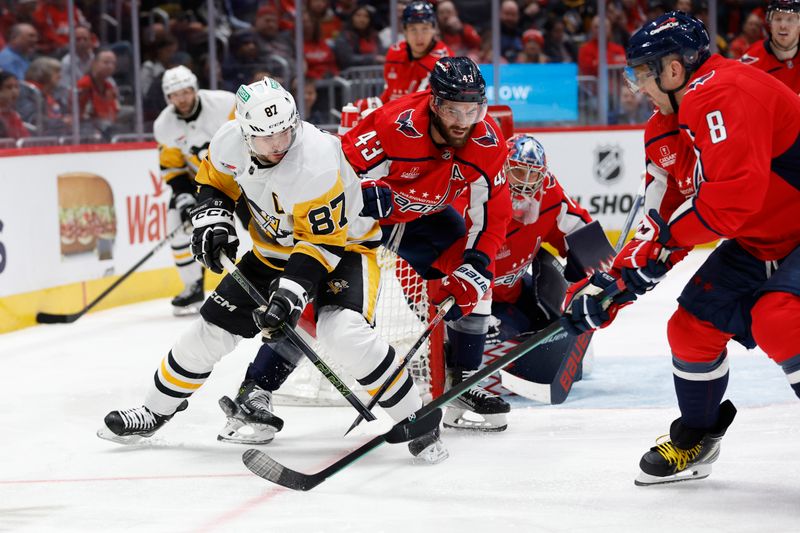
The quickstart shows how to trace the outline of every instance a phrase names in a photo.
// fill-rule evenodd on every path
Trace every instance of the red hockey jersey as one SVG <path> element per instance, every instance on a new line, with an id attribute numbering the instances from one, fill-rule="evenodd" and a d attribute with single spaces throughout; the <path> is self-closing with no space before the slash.
<path id="1" fill-rule="evenodd" d="M 442 42 L 437 40 L 428 54 L 418 59 L 413 58 L 407 41 L 402 41 L 392 46 L 387 52 L 384 67 L 384 74 L 385 88 L 380 97 L 382 102 L 386 103 L 401 96 L 422 90 L 427 89 L 429 76 L 438 60 L 444 57 L 452 56 L 451 50 Z"/>
<path id="2" fill-rule="evenodd" d="M 797 54 L 791 59 L 784 61 L 779 60 L 774 53 L 769 39 L 767 39 L 753 44 L 739 60 L 743 63 L 753 66 L 775 77 L 786 85 L 797 94 L 800 94 L 800 58 Z"/>
<path id="3" fill-rule="evenodd" d="M 676 114 L 664 115 L 657 111 L 648 119 L 645 128 L 645 149 L 646 161 L 644 214 L 655 208 L 664 219 L 668 220 L 679 206 L 696 193 L 692 177 L 695 159 L 695 154 L 686 136 L 681 135 Z"/>
<path id="4" fill-rule="evenodd" d="M 466 211 L 467 233 L 466 249 L 477 249 L 493 259 L 505 237 L 506 227 L 511 215 L 510 195 L 502 169 L 507 153 L 506 142 L 497 124 L 487 115 L 484 121 L 476 125 L 466 144 L 460 148 L 434 144 L 430 136 L 429 91 L 422 91 L 398 99 L 375 110 L 342 137 L 342 148 L 346 157 L 357 173 L 373 178 L 381 178 L 391 186 L 394 193 L 394 209 L 392 215 L 380 222 L 387 224 L 407 222 L 443 210 L 462 194 L 469 191 L 469 204 Z"/>
<path id="5" fill-rule="evenodd" d="M 679 109 L 679 126 L 692 144 L 696 156 L 692 177 L 697 193 L 674 212 L 670 221 L 672 238 L 678 245 L 687 246 L 711 241 L 721 237 L 736 239 L 744 249 L 761 260 L 778 260 L 800 245 L 800 218 L 797 212 L 800 205 L 800 98 L 784 84 L 767 74 L 742 63 L 713 54 L 692 77 Z"/>

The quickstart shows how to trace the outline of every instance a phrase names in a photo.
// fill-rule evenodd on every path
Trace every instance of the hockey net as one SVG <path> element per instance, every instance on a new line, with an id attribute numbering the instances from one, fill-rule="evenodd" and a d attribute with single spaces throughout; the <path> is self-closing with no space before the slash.
<path id="1" fill-rule="evenodd" d="M 436 311 L 435 306 L 430 304 L 428 295 L 436 288 L 437 281 L 426 281 L 416 274 L 407 262 L 382 246 L 378 252 L 378 261 L 381 271 L 381 287 L 376 309 L 376 330 L 395 349 L 397 362 L 402 359 L 424 331 Z M 286 405 L 347 405 L 346 401 L 314 365 L 305 358 L 280 389 L 274 395 L 274 403 Z M 425 402 L 441 394 L 444 386 L 444 335 L 441 324 L 419 349 L 408 366 Z M 324 351 L 313 335 L 314 325 L 301 320 L 299 332 L 314 348 L 319 355 L 352 390 L 356 391 L 365 403 L 368 397 L 359 384 Z"/>

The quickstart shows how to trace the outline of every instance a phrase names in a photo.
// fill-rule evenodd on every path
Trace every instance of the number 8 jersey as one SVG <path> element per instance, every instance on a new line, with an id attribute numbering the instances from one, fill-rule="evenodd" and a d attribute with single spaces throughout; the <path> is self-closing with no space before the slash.
<path id="1" fill-rule="evenodd" d="M 213 186 L 235 202 L 243 193 L 252 218 L 248 229 L 254 243 L 254 252 L 267 266 L 288 272 L 299 267 L 307 272 L 294 272 L 316 285 L 320 277 L 336 268 L 344 252 L 375 248 L 379 245 L 380 231 L 376 220 L 358 215 L 363 205 L 359 179 L 344 157 L 339 139 L 318 129 L 307 122 L 301 122 L 292 146 L 280 162 L 269 167 L 251 155 L 237 122 L 231 121 L 221 127 L 211 141 L 208 156 L 203 162 L 196 179 L 199 184 Z M 286 267 L 291 255 L 296 268 Z M 317 274 L 310 276 L 309 268 Z"/>

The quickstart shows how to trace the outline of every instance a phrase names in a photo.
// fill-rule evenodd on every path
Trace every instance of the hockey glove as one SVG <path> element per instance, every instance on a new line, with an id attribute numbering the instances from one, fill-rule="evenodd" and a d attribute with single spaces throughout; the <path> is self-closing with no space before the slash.
<path id="1" fill-rule="evenodd" d="M 471 313 L 474 308 L 490 288 L 492 275 L 487 268 L 489 262 L 484 255 L 479 252 L 468 252 L 464 254 L 465 262 L 444 279 L 439 289 L 432 299 L 432 304 L 439 305 L 448 297 L 452 296 L 455 300 L 456 305 L 452 306 L 443 319 L 447 321 L 456 320 Z"/>
<path id="2" fill-rule="evenodd" d="M 270 288 L 271 293 L 269 299 L 268 305 L 260 307 L 254 310 L 252 315 L 256 325 L 260 328 L 263 336 L 273 341 L 281 340 L 285 335 L 282 331 L 282 326 L 286 325 L 294 329 L 308 301 L 308 294 L 301 284 L 281 276 L 273 281 Z"/>
<path id="3" fill-rule="evenodd" d="M 391 188 L 388 184 L 381 180 L 362 180 L 361 184 L 363 201 L 364 205 L 360 213 L 361 216 L 371 217 L 377 220 L 389 217 L 393 210 L 393 193 Z"/>
<path id="4" fill-rule="evenodd" d="M 194 229 L 191 241 L 191 250 L 196 260 L 215 273 L 222 273 L 224 269 L 220 260 L 220 255 L 224 253 L 231 258 L 235 258 L 239 242 L 234 226 L 233 215 L 231 211 L 225 207 L 224 201 L 218 198 L 209 198 L 191 210 L 191 218 Z"/>
<path id="5" fill-rule="evenodd" d="M 687 255 L 689 250 L 671 245 L 669 225 L 660 215 L 657 210 L 651 209 L 649 213 L 643 218 L 633 239 L 625 245 L 615 259 L 613 267 L 618 271 L 628 290 L 640 295 L 654 288 L 659 282 L 663 280 L 669 270 Z"/>
<path id="6" fill-rule="evenodd" d="M 180 216 L 182 223 L 188 223 L 191 219 L 191 210 L 196 206 L 197 202 L 194 194 L 183 192 L 176 195 L 174 199 L 174 205 Z"/>
<path id="7" fill-rule="evenodd" d="M 606 272 L 596 272 L 591 276 L 573 284 L 568 288 L 565 299 L 564 312 L 560 319 L 561 326 L 570 334 L 577 335 L 608 326 L 613 320 L 620 309 L 636 299 L 636 295 L 626 290 L 614 297 L 608 305 L 603 305 L 603 292 L 611 288 L 618 280 Z"/>

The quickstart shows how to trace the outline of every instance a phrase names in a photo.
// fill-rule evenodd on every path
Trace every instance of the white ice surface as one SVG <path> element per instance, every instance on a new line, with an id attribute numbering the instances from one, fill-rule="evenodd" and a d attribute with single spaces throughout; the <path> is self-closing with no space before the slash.
<path id="1" fill-rule="evenodd" d="M 731 382 L 727 394 L 740 408 L 710 478 L 697 482 L 642 488 L 633 486 L 639 458 L 677 415 L 664 327 L 680 288 L 706 254 L 696 251 L 655 291 L 622 312 L 615 325 L 595 336 L 596 359 L 592 375 L 576 384 L 567 403 L 556 407 L 516 401 L 507 432 L 483 435 L 443 432 L 451 459 L 435 467 L 413 466 L 404 445 L 385 445 L 308 493 L 294 493 L 252 476 L 239 461 L 243 448 L 214 440 L 225 419 L 216 403 L 220 395 L 234 393 L 257 344 L 249 340 L 222 361 L 186 411 L 178 415 L 147 444 L 128 448 L 98 439 L 94 434 L 108 410 L 139 406 L 156 367 L 188 320 L 172 318 L 166 299 L 88 315 L 71 325 L 41 326 L 0 336 L 0 531 L 205 531 L 324 532 L 339 531 L 390 532 L 509 531 L 671 531 L 798 531 L 800 514 L 800 463 L 794 453 L 798 442 L 800 407 L 779 368 L 759 351 L 750 353 L 731 343 Z M 354 416 L 350 408 L 281 407 L 287 426 L 265 450 L 292 469 L 316 470 L 344 454 L 380 428 L 380 421 L 343 440 L 341 435 Z"/>

